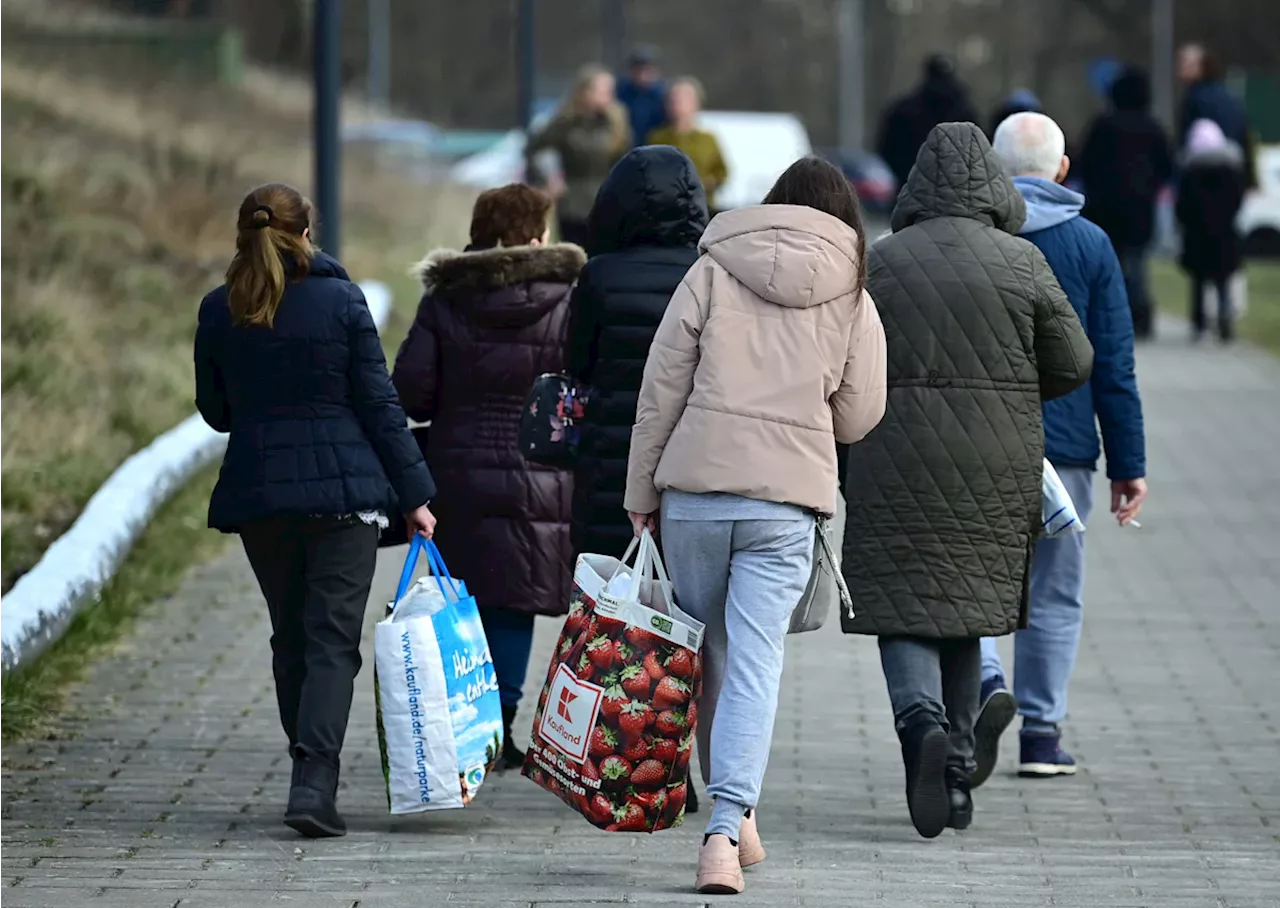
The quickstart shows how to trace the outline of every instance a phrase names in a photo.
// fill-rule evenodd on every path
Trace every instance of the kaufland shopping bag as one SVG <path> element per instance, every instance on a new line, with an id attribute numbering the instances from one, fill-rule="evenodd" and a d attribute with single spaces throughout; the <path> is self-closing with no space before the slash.
<path id="1" fill-rule="evenodd" d="M 375 695 L 379 743 L 390 812 L 396 814 L 463 807 L 471 801 L 501 752 L 503 728 L 496 676 L 475 599 L 467 594 L 464 582 L 451 578 L 434 543 L 414 535 L 394 601 L 388 607 L 387 617 L 375 626 Z M 419 552 L 425 552 L 431 573 L 411 584 Z"/>
<path id="2" fill-rule="evenodd" d="M 573 807 L 591 823 L 607 831 L 650 832 L 679 825 L 683 818 L 696 723 L 696 703 L 701 681 L 700 649 L 705 627 L 675 607 L 670 584 L 653 540 L 647 530 L 621 559 L 595 555 L 579 556 L 569 610 L 541 696 L 523 774 Z M 634 568 L 625 564 L 635 552 Z"/>

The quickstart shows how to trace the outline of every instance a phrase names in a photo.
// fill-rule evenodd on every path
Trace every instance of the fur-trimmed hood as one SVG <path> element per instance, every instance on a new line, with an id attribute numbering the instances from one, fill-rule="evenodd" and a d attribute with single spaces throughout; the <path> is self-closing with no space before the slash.
<path id="1" fill-rule="evenodd" d="M 542 246 L 514 246 L 462 252 L 446 249 L 432 251 L 413 269 L 422 281 L 427 295 L 452 305 L 461 315 L 484 324 L 500 326 L 522 326 L 534 323 L 568 296 L 586 260 L 586 253 L 574 244 L 559 243 Z"/>

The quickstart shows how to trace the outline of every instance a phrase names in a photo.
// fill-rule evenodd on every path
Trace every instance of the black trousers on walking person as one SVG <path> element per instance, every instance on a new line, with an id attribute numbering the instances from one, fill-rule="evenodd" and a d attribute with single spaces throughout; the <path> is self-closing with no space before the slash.
<path id="1" fill-rule="evenodd" d="M 1206 329 L 1207 321 L 1205 309 L 1205 299 L 1206 291 L 1211 284 L 1216 290 L 1218 311 L 1217 316 L 1217 326 L 1220 339 L 1229 342 L 1233 336 L 1234 309 L 1231 294 L 1231 279 L 1193 276 L 1191 283 L 1192 326 L 1195 336 L 1200 337 Z"/>
<path id="2" fill-rule="evenodd" d="M 379 529 L 354 517 L 277 517 L 241 527 L 242 543 L 268 605 L 272 626 L 273 669 L 281 722 L 294 756 L 314 760 L 337 770 L 352 703 L 354 680 L 362 665 L 359 648 L 365 610 L 375 568 Z"/>
<path id="3" fill-rule="evenodd" d="M 948 764 L 968 779 L 974 770 L 975 726 L 980 707 L 981 671 L 980 639 L 930 639 L 911 637 L 880 637 L 879 644 L 883 669 L 898 732 L 913 723 L 923 721 L 935 723 L 949 734 Z"/>

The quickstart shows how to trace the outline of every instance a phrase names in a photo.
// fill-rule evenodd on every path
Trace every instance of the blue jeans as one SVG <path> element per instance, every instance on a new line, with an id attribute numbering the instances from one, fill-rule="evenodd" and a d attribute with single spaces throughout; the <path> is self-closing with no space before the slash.
<path id="1" fill-rule="evenodd" d="M 1118 247 L 1117 253 L 1130 305 L 1136 337 L 1140 339 L 1149 337 L 1153 330 L 1153 317 L 1151 303 L 1148 291 L 1148 264 L 1149 249 L 1145 247 Z"/>
<path id="2" fill-rule="evenodd" d="M 479 611 L 492 658 L 499 689 L 500 702 L 503 707 L 515 707 L 522 696 L 533 640 L 535 615 L 497 608 L 488 609 L 481 607 Z"/>
<path id="3" fill-rule="evenodd" d="M 1067 689 L 1076 658 L 1082 628 L 1085 573 L 1085 533 L 1074 533 L 1037 542 L 1031 569 L 1029 626 L 1015 634 L 1014 692 L 1023 720 L 1023 730 L 1033 732 L 1054 732 L 1067 713 Z M 1059 466 L 1058 473 L 1074 504 L 1081 521 L 1087 525 L 1093 502 L 1093 470 Z M 1004 673 L 994 638 L 983 638 L 983 681 Z"/>
<path id="4" fill-rule="evenodd" d="M 947 763 L 959 769 L 967 776 L 973 772 L 975 747 L 974 728 L 980 706 L 980 647 L 977 639 L 932 639 L 909 637 L 880 637 L 878 641 L 882 666 L 898 733 L 921 721 L 936 724 L 949 734 L 949 743 Z"/>

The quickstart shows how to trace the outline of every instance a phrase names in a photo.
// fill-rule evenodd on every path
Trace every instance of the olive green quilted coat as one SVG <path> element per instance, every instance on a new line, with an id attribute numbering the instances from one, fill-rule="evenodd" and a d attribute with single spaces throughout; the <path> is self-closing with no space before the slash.
<path id="1" fill-rule="evenodd" d="M 921 149 L 892 217 L 893 233 L 869 248 L 867 288 L 878 306 L 888 341 L 888 407 L 882 423 L 849 451 L 844 473 L 848 506 L 843 565 L 857 616 L 841 621 L 846 633 L 949 639 L 1007 634 L 1025 625 L 1029 560 L 1040 523 L 1043 440 L 1041 400 L 1065 395 L 1088 381 L 1093 347 L 1039 249 L 1014 235 L 1025 219 L 1025 204 L 980 129 L 971 124 L 951 123 L 936 126 Z"/>

